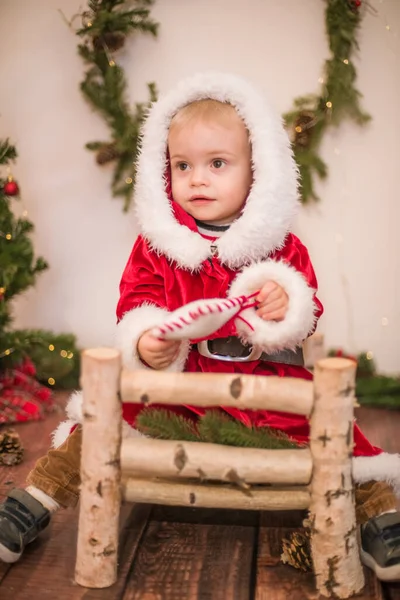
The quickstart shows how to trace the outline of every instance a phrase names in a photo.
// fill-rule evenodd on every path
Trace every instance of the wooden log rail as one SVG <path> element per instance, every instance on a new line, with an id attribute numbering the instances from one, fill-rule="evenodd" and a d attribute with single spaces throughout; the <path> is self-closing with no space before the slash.
<path id="1" fill-rule="evenodd" d="M 123 478 L 122 486 L 124 499 L 131 502 L 193 507 L 242 509 L 251 510 L 300 510 L 308 508 L 310 504 L 310 493 L 308 488 L 304 486 L 292 486 L 284 487 L 272 486 L 239 487 L 222 485 L 200 484 L 196 482 L 184 483 L 180 481 L 166 480 L 157 480 L 138 478 Z"/>
<path id="2" fill-rule="evenodd" d="M 197 479 L 201 481 L 216 481 L 246 484 L 308 484 L 311 478 L 312 464 L 310 449 L 294 449 L 270 450 L 234 447 L 208 443 L 194 442 L 179 442 L 164 440 L 154 440 L 143 437 L 123 440 L 121 451 L 121 467 L 123 473 L 141 477 L 182 478 Z"/>
<path id="3" fill-rule="evenodd" d="M 313 387 L 312 382 L 297 378 L 265 377 L 246 375 L 211 373 L 184 373 L 156 372 L 145 370 L 131 372 L 123 371 L 121 379 L 121 395 L 124 402 L 140 403 L 147 406 L 153 404 L 175 405 L 186 404 L 205 407 L 226 406 L 242 409 L 281 411 L 309 416 L 313 405 Z"/>
<path id="4" fill-rule="evenodd" d="M 317 590 L 323 597 L 348 598 L 362 589 L 364 582 L 357 544 L 351 457 L 353 445 L 353 412 L 356 363 L 342 358 L 324 358 L 315 365 L 314 383 L 297 379 L 240 375 L 167 373 L 146 370 L 129 373 L 121 370 L 120 354 L 114 349 L 93 349 L 84 352 L 82 358 L 83 416 L 82 485 L 75 580 L 82 586 L 98 588 L 111 586 L 117 579 L 118 517 L 122 495 L 127 501 L 190 506 L 266 510 L 310 508 L 311 542 Z M 192 442 L 166 441 L 143 438 L 121 439 L 122 417 L 120 396 L 124 402 L 173 405 L 188 404 L 195 406 L 233 406 L 243 409 L 277 410 L 310 416 L 310 448 L 295 450 L 271 450 L 245 449 Z"/>

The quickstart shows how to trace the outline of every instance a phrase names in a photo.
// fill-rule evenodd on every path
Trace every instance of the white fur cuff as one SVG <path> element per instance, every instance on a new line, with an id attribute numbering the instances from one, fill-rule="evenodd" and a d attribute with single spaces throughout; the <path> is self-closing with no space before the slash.
<path id="1" fill-rule="evenodd" d="M 128 370 L 149 369 L 141 360 L 137 351 L 137 344 L 142 334 L 146 331 L 154 327 L 162 325 L 170 313 L 163 309 L 154 305 L 145 304 L 126 313 L 121 321 L 117 324 L 116 343 L 116 347 L 121 351 L 123 364 Z M 168 367 L 163 370 L 173 372 L 182 372 L 189 353 L 189 341 L 182 341 L 177 359 Z"/>
<path id="2" fill-rule="evenodd" d="M 289 298 L 289 306 L 284 320 L 279 322 L 271 321 L 266 321 L 256 315 L 254 307 L 244 311 L 240 314 L 248 324 L 237 318 L 235 322 L 238 333 L 243 340 L 268 352 L 273 352 L 285 349 L 293 349 L 302 343 L 313 330 L 316 319 L 315 314 L 316 306 L 313 299 L 315 291 L 309 287 L 301 273 L 283 261 L 278 262 L 270 260 L 245 267 L 232 283 L 229 294 L 231 296 L 248 295 L 260 289 L 269 281 L 274 281 L 284 288 Z"/>

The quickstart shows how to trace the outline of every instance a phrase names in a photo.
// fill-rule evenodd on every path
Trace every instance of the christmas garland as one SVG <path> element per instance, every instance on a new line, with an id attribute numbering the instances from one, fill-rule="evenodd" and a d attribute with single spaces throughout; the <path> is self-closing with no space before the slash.
<path id="1" fill-rule="evenodd" d="M 325 62 L 324 73 L 320 80 L 322 86 L 321 93 L 298 97 L 294 101 L 294 109 L 284 115 L 286 125 L 290 132 L 295 158 L 299 168 L 301 180 L 301 200 L 305 204 L 319 199 L 315 192 L 313 179 L 315 174 L 322 178 L 327 177 L 327 166 L 318 153 L 323 135 L 332 126 L 337 126 L 346 117 L 350 117 L 361 125 L 369 121 L 371 117 L 360 108 L 361 93 L 355 88 L 356 70 L 351 58 L 354 52 L 358 48 L 357 33 L 360 26 L 364 10 L 369 6 L 365 0 L 327 0 L 325 16 L 326 29 L 332 57 Z"/>
<path id="2" fill-rule="evenodd" d="M 138 151 L 140 129 L 146 110 L 150 103 L 156 100 L 156 91 L 154 83 L 148 85 L 150 101 L 146 103 L 137 103 L 133 111 L 127 98 L 127 84 L 123 69 L 115 62 L 115 53 L 124 46 L 127 35 L 135 31 L 146 32 L 156 36 L 158 25 L 150 17 L 149 7 L 153 4 L 153 0 L 136 0 L 136 7 L 130 10 L 124 10 L 121 6 L 126 4 L 125 0 L 90 0 L 88 4 L 89 9 L 81 14 L 82 27 L 75 32 L 83 41 L 78 47 L 78 52 L 88 67 L 81 88 L 83 95 L 93 108 L 103 116 L 110 130 L 110 139 L 106 141 L 96 141 L 86 144 L 87 149 L 96 152 L 96 160 L 99 165 L 114 163 L 114 172 L 111 185 L 113 196 L 124 198 L 124 211 L 128 210 L 132 198 L 135 175 L 134 159 Z"/>

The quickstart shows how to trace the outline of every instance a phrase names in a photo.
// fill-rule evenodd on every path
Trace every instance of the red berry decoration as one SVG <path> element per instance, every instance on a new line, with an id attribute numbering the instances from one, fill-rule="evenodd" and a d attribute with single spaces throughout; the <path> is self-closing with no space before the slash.
<path id="1" fill-rule="evenodd" d="M 7 182 L 4 184 L 3 191 L 6 195 L 11 196 L 15 196 L 19 194 L 19 188 L 18 184 L 14 181 L 13 177 L 10 175 L 8 178 Z"/>

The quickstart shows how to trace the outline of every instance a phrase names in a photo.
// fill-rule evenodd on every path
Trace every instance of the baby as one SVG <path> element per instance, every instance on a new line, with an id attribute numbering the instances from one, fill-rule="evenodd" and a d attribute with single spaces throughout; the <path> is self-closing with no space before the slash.
<path id="1" fill-rule="evenodd" d="M 316 296 L 317 282 L 307 249 L 290 230 L 298 207 L 297 186 L 298 173 L 287 136 L 279 119 L 254 89 L 245 81 L 230 75 L 208 73 L 190 78 L 154 104 L 144 125 L 135 196 L 135 208 L 140 230 L 121 279 L 117 333 L 118 344 L 126 368 L 175 371 L 232 373 L 312 379 L 303 364 L 302 343 L 315 329 L 323 307 Z M 75 396 L 67 410 L 71 419 L 56 432 L 55 448 L 39 461 L 28 477 L 27 489 L 13 490 L 0 508 L 0 557 L 9 563 L 19 558 L 28 542 L 32 541 L 50 522 L 51 513 L 60 507 L 74 506 L 78 500 L 80 479 L 81 411 L 79 396 Z M 361 528 L 361 557 L 383 579 L 400 579 L 400 516 L 395 510 L 396 499 L 389 485 L 381 480 L 399 477 L 386 466 L 384 453 L 370 444 L 354 424 L 356 492 L 356 515 Z M 151 331 L 163 323 L 171 312 L 195 300 L 254 294 L 258 306 L 246 309 L 245 320 L 230 321 L 204 340 L 178 341 L 159 340 Z M 283 432 L 297 442 L 306 443 L 310 434 L 306 417 L 262 410 L 253 411 L 221 406 L 222 411 L 246 425 L 271 428 Z M 142 405 L 123 405 L 124 420 L 133 427 Z M 174 409 L 195 420 L 206 411 L 202 408 L 186 406 Z"/>

